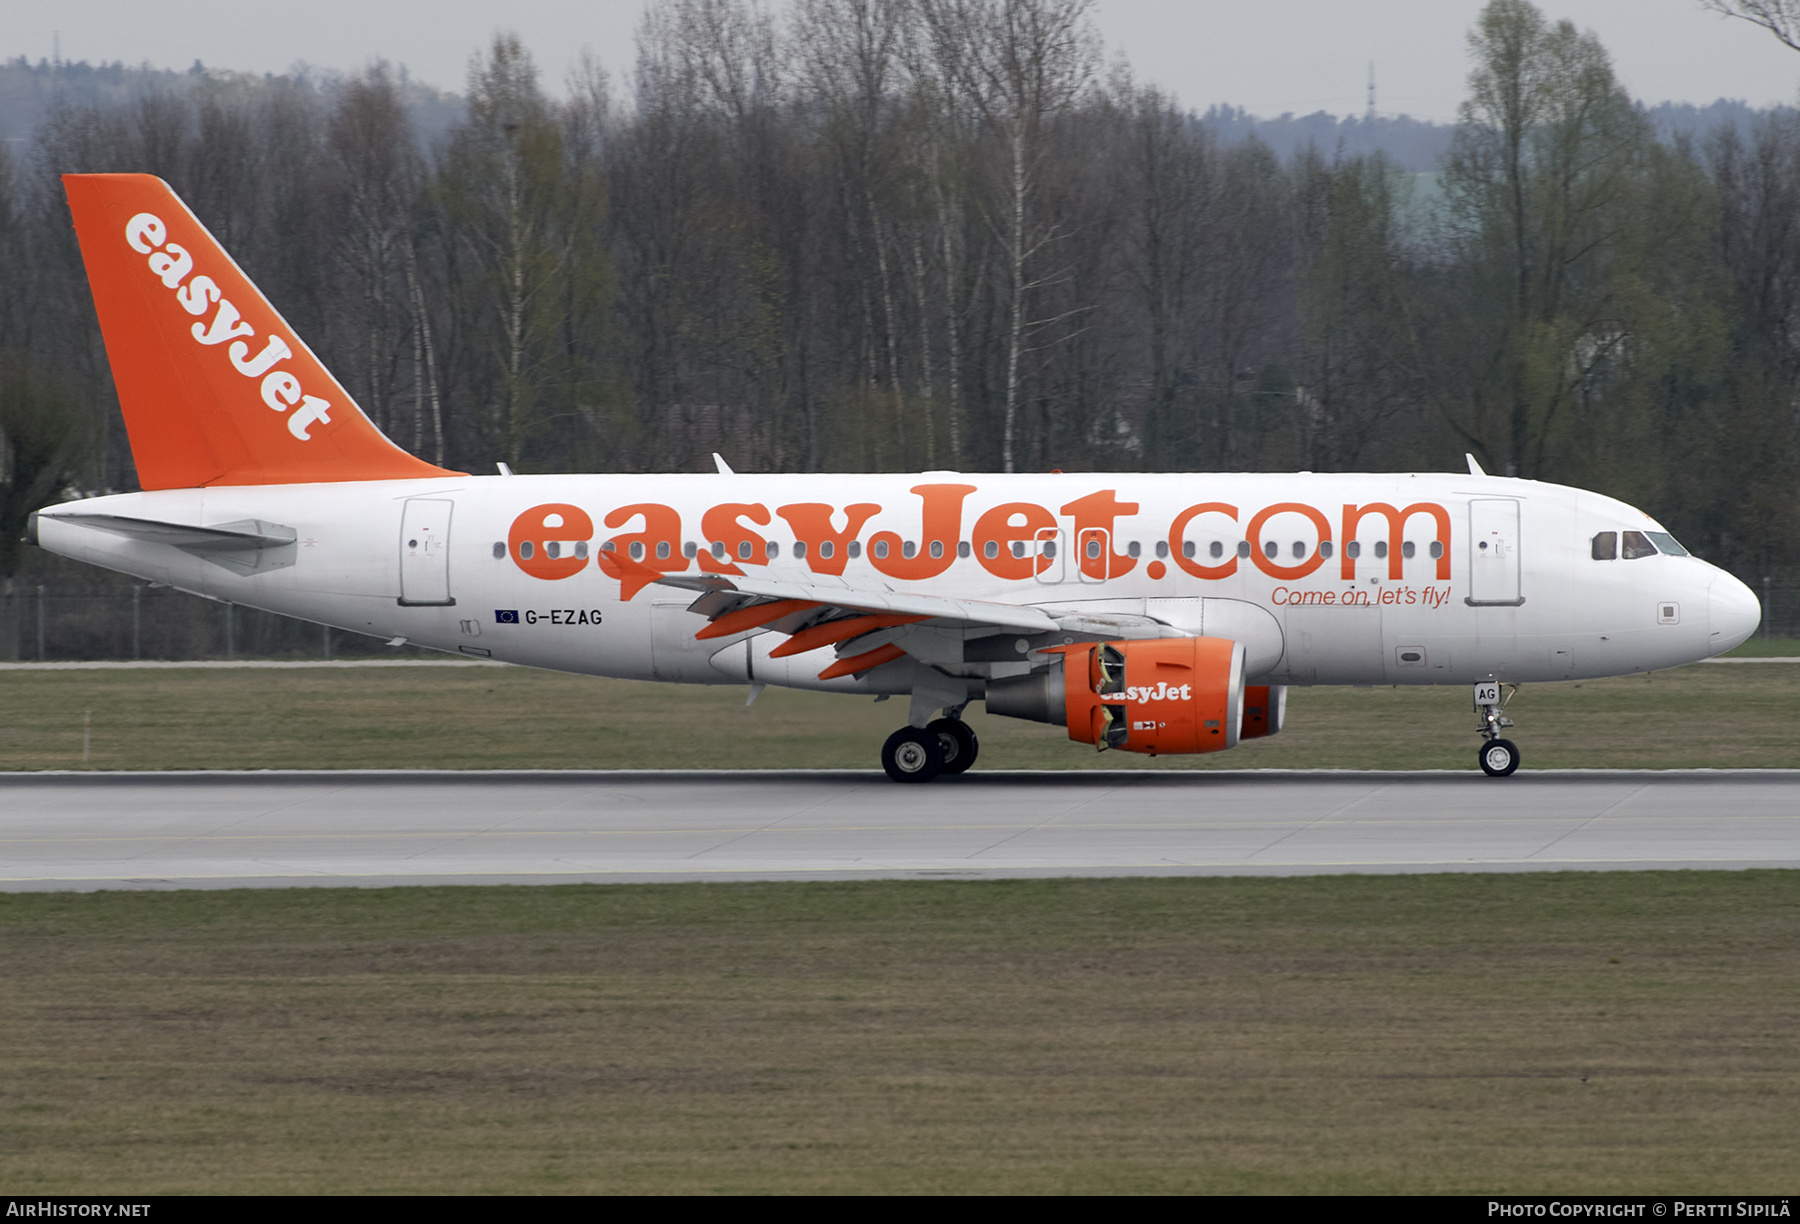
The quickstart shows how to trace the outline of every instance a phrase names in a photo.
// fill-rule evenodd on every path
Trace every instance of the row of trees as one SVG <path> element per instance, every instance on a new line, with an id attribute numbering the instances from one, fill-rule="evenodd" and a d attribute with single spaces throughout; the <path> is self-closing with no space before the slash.
<path id="1" fill-rule="evenodd" d="M 700 470 L 715 449 L 741 467 L 768 469 L 1447 469 L 1468 449 L 1489 469 L 1601 488 L 1656 512 L 1703 552 L 1754 577 L 1794 564 L 1800 461 L 1800 126 L 1789 112 L 1696 139 L 1664 141 L 1616 81 L 1598 40 L 1517 0 L 1492 0 L 1471 35 L 1470 97 L 1439 173 L 1401 174 L 1381 155 L 1308 148 L 1282 161 L 1256 140 L 1226 144 L 1170 97 L 1104 61 L 1083 0 L 796 0 L 779 23 L 751 0 L 657 0 L 643 24 L 625 101 L 593 62 L 552 97 L 516 41 L 502 36 L 473 63 L 463 121 L 434 141 L 418 135 L 404 84 L 383 66 L 332 84 L 212 75 L 194 89 L 144 88 L 124 102 L 53 105 L 30 144 L 0 156 L 0 536 L 62 488 L 130 488 L 131 467 L 56 175 L 72 171 L 146 170 L 168 179 L 393 438 L 428 459 L 474 470 Z"/>

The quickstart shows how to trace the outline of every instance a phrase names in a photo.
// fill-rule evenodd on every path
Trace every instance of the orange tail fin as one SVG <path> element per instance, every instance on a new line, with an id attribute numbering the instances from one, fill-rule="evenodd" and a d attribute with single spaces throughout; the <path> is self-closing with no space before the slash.
<path id="1" fill-rule="evenodd" d="M 231 485 L 357 481 L 457 475 L 413 457 L 386 439 L 166 183 L 152 175 L 64 175 L 66 189 L 141 484 L 146 489 Z"/>

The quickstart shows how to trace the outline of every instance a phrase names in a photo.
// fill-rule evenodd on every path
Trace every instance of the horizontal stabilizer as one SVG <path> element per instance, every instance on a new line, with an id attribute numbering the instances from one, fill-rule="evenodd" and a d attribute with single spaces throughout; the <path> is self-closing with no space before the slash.
<path id="1" fill-rule="evenodd" d="M 297 532 L 293 527 L 254 519 L 204 526 L 105 514 L 58 513 L 55 521 L 96 529 L 150 543 L 169 545 L 243 576 L 292 566 L 295 559 Z M 35 542 L 38 515 L 32 514 L 27 539 Z"/>

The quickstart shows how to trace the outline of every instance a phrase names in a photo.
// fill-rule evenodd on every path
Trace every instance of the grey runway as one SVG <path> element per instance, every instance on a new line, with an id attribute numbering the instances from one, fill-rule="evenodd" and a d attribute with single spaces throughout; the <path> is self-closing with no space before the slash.
<path id="1" fill-rule="evenodd" d="M 1800 866 L 1800 771 L 1540 772 L 1496 781 L 1471 773 L 1275 772 L 979 772 L 919 787 L 895 785 L 876 772 L 292 772 L 0 775 L 0 890 L 456 883 L 1244 874 Z"/>

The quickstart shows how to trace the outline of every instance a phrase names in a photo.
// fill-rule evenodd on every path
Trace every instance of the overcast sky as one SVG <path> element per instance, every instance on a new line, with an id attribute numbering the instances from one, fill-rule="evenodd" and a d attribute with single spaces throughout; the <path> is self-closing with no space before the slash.
<path id="1" fill-rule="evenodd" d="M 58 37 L 64 59 L 184 68 L 193 63 L 258 73 L 287 71 L 299 61 L 326 69 L 354 70 L 379 57 L 405 66 L 416 79 L 461 90 L 470 55 L 501 29 L 515 31 L 533 53 L 547 86 L 557 87 L 586 47 L 618 78 L 630 69 L 643 0 L 430 0 L 315 0 L 289 5 L 178 0 L 0 0 L 0 57 L 49 58 Z M 1364 110 L 1370 63 L 1374 63 L 1379 111 L 1442 121 L 1454 119 L 1468 70 L 1465 38 L 1483 0 L 1290 0 L 1277 4 L 1227 0 L 1097 0 L 1093 16 L 1110 54 L 1124 53 L 1139 79 L 1159 83 L 1195 109 L 1226 102 L 1265 116 L 1321 110 L 1347 115 Z M 1764 31 L 1704 11 L 1697 0 L 1545 0 L 1543 12 L 1598 33 L 1626 87 L 1640 100 L 1706 103 L 1723 96 L 1763 105 L 1797 102 L 1800 58 Z"/>

